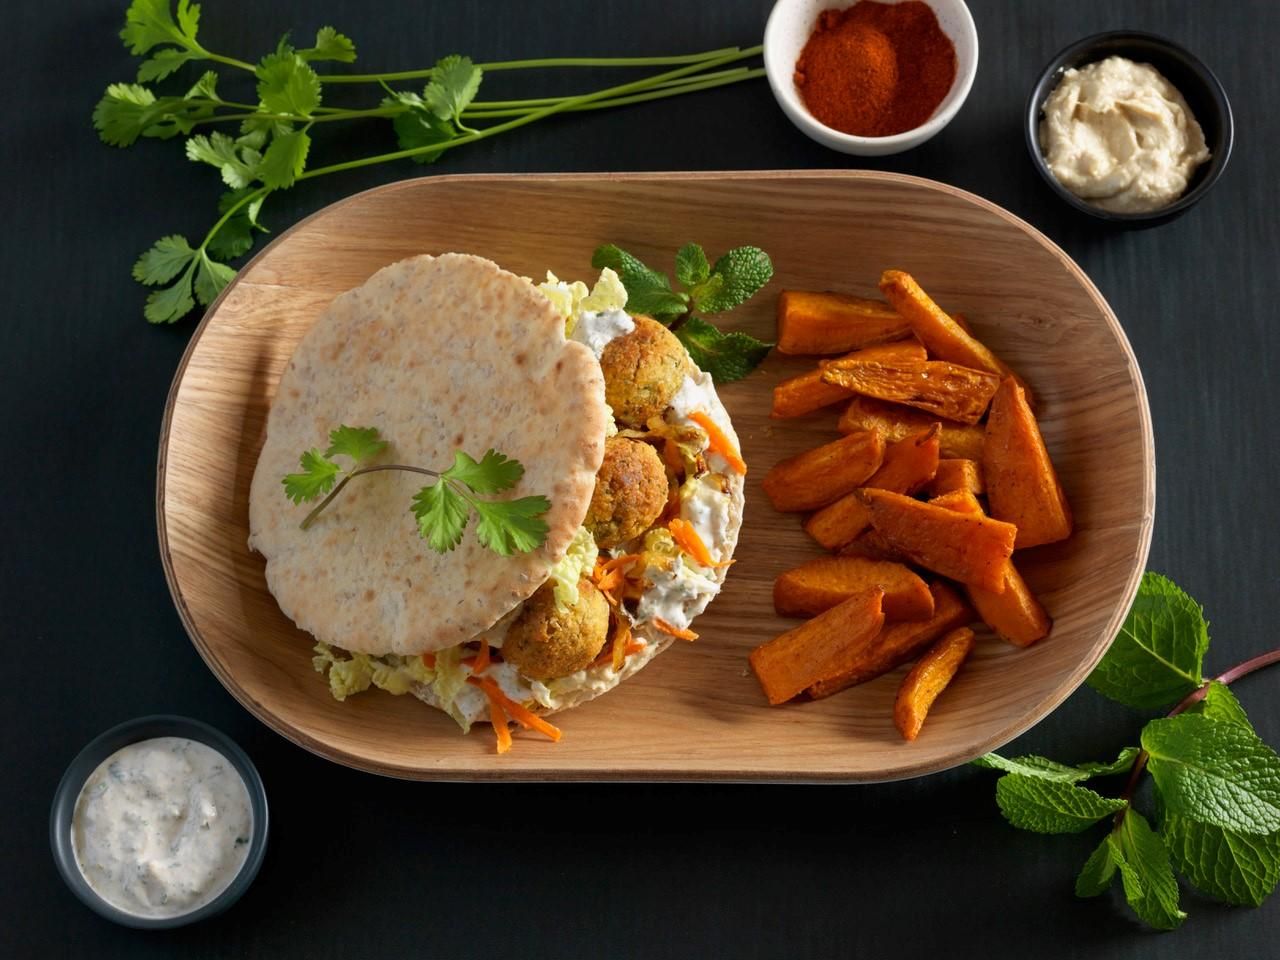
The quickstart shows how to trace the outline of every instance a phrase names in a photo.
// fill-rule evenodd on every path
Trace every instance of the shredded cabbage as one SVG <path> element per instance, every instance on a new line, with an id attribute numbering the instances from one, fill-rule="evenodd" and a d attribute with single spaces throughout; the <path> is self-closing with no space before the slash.
<path id="1" fill-rule="evenodd" d="M 350 653 L 346 660 L 337 656 L 333 647 L 322 642 L 315 645 L 312 661 L 315 670 L 323 674 L 327 670 L 330 690 L 335 699 L 342 701 L 348 696 L 362 692 L 373 686 L 396 695 L 408 693 L 414 683 L 430 683 L 436 672 L 425 665 L 420 657 L 403 657 L 392 655 L 377 657 L 359 653 Z"/>
<path id="2" fill-rule="evenodd" d="M 628 297 L 626 289 L 615 271 L 607 267 L 602 269 L 601 273 L 589 295 L 583 299 L 578 306 L 583 311 L 604 312 L 609 310 L 625 308 Z"/>
<path id="3" fill-rule="evenodd" d="M 463 649 L 460 645 L 435 652 L 435 684 L 433 690 L 440 702 L 440 706 L 456 721 L 465 733 L 469 732 L 471 723 L 455 703 L 455 698 L 466 687 L 467 671 L 461 663 Z"/>
<path id="4" fill-rule="evenodd" d="M 584 311 L 599 312 L 626 307 L 627 295 L 626 290 L 617 274 L 611 268 L 604 268 L 590 292 L 583 281 L 566 282 L 561 280 L 552 272 L 547 270 L 547 280 L 535 286 L 551 303 L 564 319 L 566 324 L 565 335 L 571 335 L 580 315 Z"/>
<path id="5" fill-rule="evenodd" d="M 549 571 L 549 580 L 554 581 L 553 589 L 557 608 L 561 613 L 576 604 L 579 598 L 578 583 L 585 574 L 594 568 L 598 555 L 598 549 L 593 536 L 586 527 L 579 527 L 565 554 Z"/>

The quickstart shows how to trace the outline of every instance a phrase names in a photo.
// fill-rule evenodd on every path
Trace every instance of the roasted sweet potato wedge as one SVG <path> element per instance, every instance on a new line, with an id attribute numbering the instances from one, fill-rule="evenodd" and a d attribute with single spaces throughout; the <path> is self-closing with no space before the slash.
<path id="1" fill-rule="evenodd" d="M 930 619 L 934 612 L 934 600 L 926 583 L 911 570 L 899 563 L 876 561 L 859 557 L 818 557 L 784 573 L 775 580 L 773 592 L 775 610 L 779 616 L 796 617 L 816 616 L 854 596 L 877 587 L 884 591 L 882 605 L 887 621 L 917 621 Z"/>
<path id="2" fill-rule="evenodd" d="M 840 549 L 837 553 L 842 556 L 858 556 L 870 559 L 883 560 L 902 563 L 910 563 L 906 556 L 889 544 L 887 540 L 873 529 L 868 528 L 854 540 Z"/>
<path id="3" fill-rule="evenodd" d="M 871 345 L 902 339 L 910 335 L 910 326 L 884 301 L 859 298 L 839 293 L 786 290 L 779 295 L 777 307 L 777 349 L 783 354 L 816 355 L 837 354 Z"/>
<path id="4" fill-rule="evenodd" d="M 822 381 L 822 362 L 812 370 L 781 382 L 774 389 L 771 416 L 777 418 L 798 417 L 852 396 L 850 390 Z M 843 359 L 881 360 L 910 362 L 927 360 L 925 348 L 914 337 L 906 340 L 864 348 L 846 355 Z"/>
<path id="5" fill-rule="evenodd" d="M 1072 532 L 1072 519 L 1069 505 L 1023 390 L 1012 378 L 1005 378 L 994 396 L 986 431 L 982 462 L 992 517 L 1017 525 L 1018 532 L 1016 547 L 1020 549 L 1066 539 Z"/>
<path id="6" fill-rule="evenodd" d="M 879 429 L 887 444 L 922 432 L 935 422 L 941 424 L 939 457 L 981 460 L 985 433 L 981 426 L 961 424 L 943 419 L 903 406 L 866 397 L 854 397 L 836 425 L 841 432 L 847 433 L 870 429 Z"/>
<path id="7" fill-rule="evenodd" d="M 828 696 L 854 685 L 870 681 L 910 660 L 948 631 L 972 622 L 974 613 L 953 588 L 938 580 L 929 586 L 936 606 L 934 616 L 926 621 L 888 624 L 881 632 L 840 675 L 810 685 L 806 692 L 815 699 Z"/>
<path id="8" fill-rule="evenodd" d="M 885 270 L 880 281 L 880 288 L 892 306 L 910 325 L 917 338 L 923 342 L 932 355 L 939 359 L 989 372 L 1000 377 L 1016 376 L 1011 369 L 983 344 L 971 335 L 966 326 L 941 309 L 925 292 L 910 274 L 897 270 Z"/>
<path id="9" fill-rule="evenodd" d="M 936 416 L 969 424 L 976 424 L 985 413 L 1000 381 L 994 374 L 944 361 L 929 361 L 922 363 L 903 363 L 850 360 L 836 360 L 823 367 L 822 378 L 825 382 L 841 386 L 863 395 L 898 403 L 924 410 Z"/>
<path id="10" fill-rule="evenodd" d="M 964 662 L 972 652 L 976 644 L 974 632 L 965 626 L 948 633 L 936 642 L 913 667 L 904 679 L 899 689 L 894 708 L 895 724 L 905 740 L 913 741 L 917 738 L 932 705 L 941 693 L 950 683 Z"/>
<path id="11" fill-rule="evenodd" d="M 1005 588 L 1004 568 L 1012 553 L 1017 532 L 1014 525 L 980 515 L 969 515 L 890 492 L 867 488 L 858 492 L 870 509 L 872 526 L 894 547 L 920 566 L 966 584 L 976 584 L 998 594 Z"/>
<path id="12" fill-rule="evenodd" d="M 861 657 L 861 652 L 878 634 L 884 623 L 882 604 L 884 592 L 877 587 L 856 595 L 799 626 L 776 637 L 752 651 L 749 662 L 770 704 L 775 705 L 788 701 L 812 685 L 842 674 Z"/>
<path id="13" fill-rule="evenodd" d="M 936 423 L 922 433 L 887 445 L 881 468 L 863 485 L 905 494 L 912 493 L 929 483 L 937 470 L 940 426 Z M 833 550 L 851 542 L 870 525 L 870 517 L 866 507 L 854 491 L 820 510 L 805 523 L 805 530 L 825 548 Z"/>
<path id="14" fill-rule="evenodd" d="M 1010 559 L 1006 565 L 1004 576 L 1005 586 L 1002 592 L 996 593 L 973 585 L 965 586 L 969 598 L 980 617 L 995 633 L 1016 646 L 1026 647 L 1047 636 L 1053 623 Z M 969 491 L 959 490 L 931 500 L 934 505 L 944 506 L 967 514 L 982 514 L 982 507 Z"/>
<path id="15" fill-rule="evenodd" d="M 984 493 L 985 487 L 980 463 L 972 459 L 945 458 L 940 459 L 932 481 L 925 487 L 925 491 L 933 497 L 942 495 L 957 490 L 966 490 L 975 495 Z"/>
<path id="16" fill-rule="evenodd" d="M 840 439 L 781 461 L 771 468 L 763 480 L 763 489 L 778 511 L 802 511 L 824 506 L 863 484 L 882 464 L 885 444 L 877 430 L 847 434 Z"/>

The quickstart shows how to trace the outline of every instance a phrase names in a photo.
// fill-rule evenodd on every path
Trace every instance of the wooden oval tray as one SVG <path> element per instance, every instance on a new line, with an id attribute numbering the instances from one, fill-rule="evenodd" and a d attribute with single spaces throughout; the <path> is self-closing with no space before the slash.
<path id="1" fill-rule="evenodd" d="M 851 781 L 913 777 L 959 764 L 1020 734 L 1066 698 L 1089 672 L 1122 624 L 1147 557 L 1154 509 L 1154 456 L 1149 410 L 1139 370 L 1121 327 L 1096 288 L 1062 251 L 1030 226 L 984 200 L 938 183 L 888 173 L 826 172 L 443 176 L 398 182 L 335 203 L 283 233 L 251 261 L 206 313 L 178 369 L 165 413 L 158 470 L 157 513 L 163 563 L 179 614 L 200 654 L 227 689 L 256 716 L 289 739 L 334 761 L 383 774 L 418 779 L 692 779 Z M 977 334 L 1030 381 L 1039 399 L 1042 428 L 1076 512 L 1077 531 L 1070 541 L 1020 555 L 1019 566 L 1056 621 L 1050 638 L 1025 651 L 988 638 L 934 710 L 918 742 L 903 743 L 892 725 L 891 708 L 901 671 L 823 701 L 769 709 L 746 665 L 749 649 L 792 625 L 772 611 L 771 586 L 776 574 L 819 553 L 794 516 L 774 513 L 758 484 L 769 466 L 781 457 L 834 438 L 838 408 L 784 424 L 768 419 L 772 386 L 813 362 L 773 354 L 751 378 L 721 388 L 750 464 L 745 527 L 726 589 L 695 624 L 700 640 L 677 645 L 616 691 L 556 718 L 565 735 L 558 745 L 518 734 L 513 751 L 498 757 L 486 727 L 463 737 L 448 717 L 412 699 L 371 691 L 338 704 L 310 664 L 312 641 L 283 616 L 265 587 L 262 559 L 247 550 L 247 494 L 275 384 L 297 341 L 330 300 L 394 260 L 422 252 L 472 251 L 522 275 L 591 279 L 593 247 L 612 241 L 670 272 L 675 249 L 695 239 L 712 255 L 745 242 L 766 248 L 775 262 L 775 280 L 747 306 L 726 317 L 727 324 L 770 340 L 776 294 L 783 288 L 838 289 L 871 296 L 882 268 L 910 270 L 944 307 L 969 317 Z"/>

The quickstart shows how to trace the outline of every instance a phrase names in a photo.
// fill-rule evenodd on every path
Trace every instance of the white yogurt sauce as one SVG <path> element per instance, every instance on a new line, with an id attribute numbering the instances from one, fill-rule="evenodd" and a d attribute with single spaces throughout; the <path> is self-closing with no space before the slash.
<path id="1" fill-rule="evenodd" d="M 720 592 L 720 584 L 685 563 L 682 557 L 675 559 L 667 569 L 651 565 L 646 568 L 644 576 L 651 585 L 638 602 L 636 616 L 638 621 L 646 621 L 658 618 L 679 629 L 687 628 L 696 616 L 701 614 L 714 596 Z"/>
<path id="2" fill-rule="evenodd" d="M 687 482 L 681 490 L 680 516 L 690 524 L 715 561 L 725 561 L 730 515 L 730 498 L 718 485 L 722 478 L 716 475 L 708 474 L 695 480 Z"/>
<path id="3" fill-rule="evenodd" d="M 208 745 L 184 738 L 160 737 L 131 744 L 114 753 L 96 768 L 80 791 L 72 821 L 72 843 L 78 865 L 89 886 L 108 903 L 132 915 L 155 918 L 179 916 L 208 903 L 229 885 L 246 861 L 254 824 L 248 788 L 228 759 Z"/>
<path id="4" fill-rule="evenodd" d="M 599 360 L 606 345 L 615 338 L 632 332 L 635 328 L 634 320 L 622 309 L 613 309 L 604 311 L 584 311 L 579 315 L 569 339 L 585 344 Z"/>
<path id="5" fill-rule="evenodd" d="M 709 373 L 701 372 L 697 376 L 687 375 L 672 400 L 670 408 L 680 422 L 697 426 L 688 416 L 692 413 L 700 411 L 707 414 L 735 446 L 739 446 L 736 433 L 721 402 L 715 392 L 713 379 Z M 716 452 L 708 452 L 707 457 L 709 465 L 718 472 L 725 472 L 731 469 L 727 461 Z"/>

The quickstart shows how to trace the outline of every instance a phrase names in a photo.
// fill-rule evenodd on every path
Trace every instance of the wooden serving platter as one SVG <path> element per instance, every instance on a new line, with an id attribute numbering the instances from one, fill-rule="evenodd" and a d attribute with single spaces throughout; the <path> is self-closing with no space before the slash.
<path id="1" fill-rule="evenodd" d="M 1147 557 L 1154 509 L 1154 455 L 1149 411 L 1139 369 L 1121 328 L 1097 289 L 1062 251 L 1031 227 L 990 203 L 946 185 L 898 175 L 854 171 L 589 175 L 438 176 L 395 183 L 338 202 L 286 231 L 254 258 L 206 313 L 182 361 L 166 406 L 158 467 L 157 515 L 162 559 L 177 608 L 196 648 L 226 688 L 262 721 L 301 746 L 341 763 L 387 775 L 420 779 L 583 779 L 864 781 L 912 777 L 953 766 L 1008 741 L 1046 715 L 1078 686 L 1114 637 L 1128 609 Z M 1037 394 L 1043 429 L 1075 511 L 1077 530 L 1071 541 L 1019 554 L 1019 566 L 1056 621 L 1050 638 L 1024 651 L 987 637 L 913 744 L 900 741 L 890 713 L 901 671 L 820 702 L 768 708 L 746 664 L 749 649 L 792 625 L 772 612 L 771 587 L 775 575 L 821 552 L 801 531 L 799 516 L 774 513 L 759 482 L 775 460 L 834 438 L 838 407 L 794 422 L 769 420 L 771 387 L 813 362 L 773 354 L 752 377 L 721 389 L 749 462 L 745 526 L 726 588 L 695 625 L 702 639 L 676 646 L 610 694 L 556 718 L 565 735 L 559 745 L 518 734 L 513 751 L 498 757 L 486 727 L 463 737 L 448 717 L 412 699 L 374 691 L 337 703 L 310 664 L 312 641 L 281 614 L 264 584 L 262 559 L 247 550 L 247 495 L 275 385 L 297 341 L 330 300 L 390 262 L 422 252 L 472 251 L 524 275 L 593 279 L 590 258 L 596 244 L 613 241 L 670 272 L 675 249 L 693 239 L 712 255 L 745 242 L 765 248 L 775 261 L 775 280 L 748 305 L 725 318 L 725 324 L 771 339 L 776 292 L 784 288 L 835 289 L 872 296 L 882 268 L 910 270 L 944 307 L 969 317 L 976 333 L 1029 380 Z"/>

